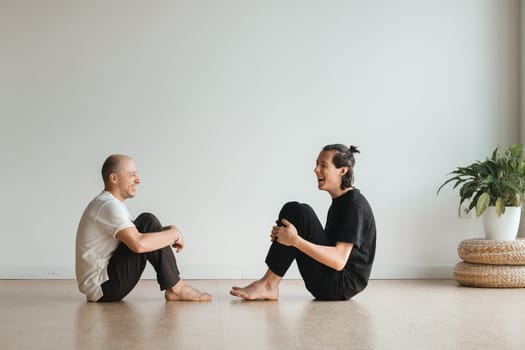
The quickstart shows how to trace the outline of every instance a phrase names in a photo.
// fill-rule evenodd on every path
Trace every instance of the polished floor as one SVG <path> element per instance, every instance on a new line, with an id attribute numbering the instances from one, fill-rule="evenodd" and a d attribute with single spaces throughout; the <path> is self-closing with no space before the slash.
<path id="1" fill-rule="evenodd" d="M 245 302 L 230 296 L 228 292 L 231 285 L 244 285 L 250 281 L 214 280 L 188 281 L 195 286 L 212 293 L 215 299 L 210 303 L 165 302 L 154 281 L 144 280 L 123 302 L 108 304 L 87 303 L 77 291 L 75 281 L 39 280 L 24 281 L 14 280 L 0 280 L 0 349 L 233 349 L 448 349 L 525 349 L 525 289 L 485 289 L 458 287 L 453 280 L 372 280 L 364 292 L 348 302 L 321 302 L 312 300 L 299 280 L 284 280 L 281 285 L 279 302 Z"/>

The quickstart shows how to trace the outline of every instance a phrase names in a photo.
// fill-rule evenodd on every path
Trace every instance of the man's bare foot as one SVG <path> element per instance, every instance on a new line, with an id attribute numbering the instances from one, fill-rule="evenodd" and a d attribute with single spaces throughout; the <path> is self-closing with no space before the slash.
<path id="1" fill-rule="evenodd" d="M 254 282 L 243 288 L 239 287 L 232 287 L 230 294 L 234 296 L 242 298 L 246 300 L 277 300 L 279 296 L 279 290 L 278 285 L 273 287 L 263 279 Z"/>
<path id="2" fill-rule="evenodd" d="M 166 290 L 165 295 L 165 299 L 168 301 L 185 301 L 206 302 L 212 300 L 212 296 L 209 294 L 198 290 L 187 284 L 181 279 L 176 285 Z"/>

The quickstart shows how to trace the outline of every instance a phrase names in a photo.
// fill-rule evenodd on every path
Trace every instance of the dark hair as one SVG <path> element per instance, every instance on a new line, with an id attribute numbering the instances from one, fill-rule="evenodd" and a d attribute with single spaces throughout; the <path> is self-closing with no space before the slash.
<path id="1" fill-rule="evenodd" d="M 120 169 L 120 164 L 122 159 L 130 158 L 128 156 L 119 154 L 114 154 L 109 156 L 108 156 L 104 162 L 101 170 L 102 178 L 105 184 L 109 183 L 109 178 L 110 174 L 118 172 Z"/>
<path id="2" fill-rule="evenodd" d="M 333 162 L 336 168 L 347 167 L 349 168 L 348 172 L 342 177 L 341 189 L 352 187 L 354 180 L 354 176 L 353 169 L 355 162 L 354 153 L 360 153 L 356 146 L 350 145 L 352 146 L 348 147 L 342 144 L 333 144 L 323 147 L 322 151 L 334 151 Z"/>

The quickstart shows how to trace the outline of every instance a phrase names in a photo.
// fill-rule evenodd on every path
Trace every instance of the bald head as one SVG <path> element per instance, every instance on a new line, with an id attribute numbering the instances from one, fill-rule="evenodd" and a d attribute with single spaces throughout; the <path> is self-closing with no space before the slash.
<path id="1" fill-rule="evenodd" d="M 104 183 L 106 186 L 109 182 L 110 174 L 114 173 L 118 173 L 121 168 L 121 164 L 123 160 L 131 160 L 130 156 L 119 154 L 113 154 L 106 158 L 103 164 L 101 172 Z"/>

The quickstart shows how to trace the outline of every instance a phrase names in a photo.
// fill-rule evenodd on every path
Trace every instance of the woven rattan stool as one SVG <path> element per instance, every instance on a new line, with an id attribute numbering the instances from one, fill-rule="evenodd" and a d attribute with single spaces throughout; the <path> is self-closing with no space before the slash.
<path id="1" fill-rule="evenodd" d="M 502 265 L 525 265 L 525 239 L 520 239 L 505 241 L 481 239 L 468 239 L 462 241 L 459 245 L 457 250 L 460 258 L 465 262 L 481 264 Z"/>
<path id="2" fill-rule="evenodd" d="M 454 277 L 460 284 L 466 286 L 481 287 L 512 288 L 525 287 L 525 266 L 512 265 L 500 265 L 474 264 L 461 262 L 456 265 L 454 272 Z"/>

